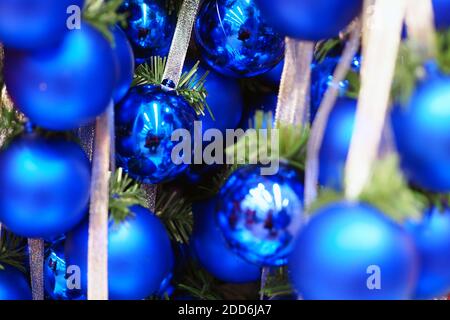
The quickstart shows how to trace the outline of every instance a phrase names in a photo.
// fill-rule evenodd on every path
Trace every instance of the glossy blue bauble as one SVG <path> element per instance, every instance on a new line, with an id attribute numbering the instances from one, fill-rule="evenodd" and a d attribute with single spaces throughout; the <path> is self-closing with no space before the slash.
<path id="1" fill-rule="evenodd" d="M 167 1 L 163 0 L 125 0 L 120 9 L 121 12 L 125 12 L 129 14 L 127 21 L 127 25 L 125 32 L 133 48 L 137 63 L 143 63 L 147 59 L 153 56 L 165 56 L 168 54 L 172 40 L 177 20 L 176 13 L 169 14 Z"/>
<path id="2" fill-rule="evenodd" d="M 411 298 L 416 284 L 418 269 L 418 259 L 413 240 L 405 230 L 376 209 L 364 204 L 341 202 L 329 205 L 320 209 L 300 232 L 289 260 L 289 270 L 292 283 L 297 291 L 304 299 L 313 300 L 370 300 L 385 299 L 390 300 Z M 372 287 L 379 275 L 380 287 Z"/>
<path id="3" fill-rule="evenodd" d="M 47 299 L 54 300 L 85 300 L 86 298 L 81 292 L 80 290 L 74 289 L 69 289 L 67 285 L 68 280 L 66 276 L 66 271 L 67 267 L 64 252 L 64 237 L 63 239 L 53 244 L 47 249 L 44 264 L 44 286 Z"/>
<path id="4" fill-rule="evenodd" d="M 2 264 L 3 269 L 0 269 L 0 300 L 32 300 L 32 295 L 30 285 L 29 285 L 25 275 L 17 269 L 12 267 L 5 264 Z"/>
<path id="5" fill-rule="evenodd" d="M 98 31 L 87 24 L 82 24 L 81 29 L 69 31 L 58 46 L 33 52 L 21 52 L 9 49 L 5 50 L 5 82 L 9 93 L 16 106 L 35 124 L 50 130 L 68 130 L 76 128 L 91 121 L 105 110 L 111 100 L 115 83 L 115 64 L 112 49 L 107 39 Z"/>
<path id="6" fill-rule="evenodd" d="M 433 5 L 435 18 L 435 22 L 437 29 L 444 30 L 450 27 L 450 0 L 433 0 Z"/>
<path id="7" fill-rule="evenodd" d="M 414 295 L 416 299 L 432 299 L 440 297 L 450 293 L 450 211 L 446 209 L 443 213 L 438 209 L 433 209 L 428 212 L 420 223 L 414 222 L 407 223 L 406 227 L 414 238 L 421 261 L 419 279 L 417 287 Z"/>
<path id="8" fill-rule="evenodd" d="M 168 234 L 160 220 L 148 210 L 139 206 L 131 206 L 132 213 L 124 222 L 115 224 L 111 220 L 108 231 L 108 270 L 109 300 L 133 300 L 144 299 L 158 292 L 164 279 L 170 274 L 173 267 L 173 254 Z M 88 224 L 87 221 L 68 234 L 65 246 L 65 257 L 68 265 L 77 265 L 81 272 L 81 286 L 84 293 L 87 289 Z"/>
<path id="9" fill-rule="evenodd" d="M 325 131 L 319 155 L 320 166 L 319 173 L 319 181 L 320 185 L 337 190 L 341 190 L 343 186 L 344 173 L 345 165 L 352 137 L 357 106 L 357 101 L 349 98 L 339 98 L 329 116 L 328 122 Z"/>
<path id="10" fill-rule="evenodd" d="M 253 0 L 209 0 L 204 2 L 200 9 L 195 25 L 195 36 L 204 60 L 217 71 L 225 75 L 236 77 L 252 77 L 266 72 L 278 64 L 284 56 L 284 38 L 277 34 L 271 27 L 266 24 Z"/>
<path id="11" fill-rule="evenodd" d="M 89 198 L 91 172 L 89 160 L 83 150 L 75 143 L 57 139 L 46 139 L 30 135 L 26 135 L 13 141 L 5 150 L 0 153 L 0 191 L 0 221 L 11 231 L 24 237 L 33 238 L 49 238 L 67 232 L 80 222 L 85 216 Z"/>
<path id="12" fill-rule="evenodd" d="M 330 85 L 332 85 L 335 70 L 340 61 L 340 57 L 332 57 L 327 57 L 322 61 L 316 61 L 312 64 L 311 71 L 311 121 L 314 120 L 324 96 Z M 361 65 L 361 56 L 355 56 L 351 65 L 351 72 L 359 73 Z M 349 80 L 344 80 L 339 83 L 339 96 L 344 97 L 349 87 Z"/>
<path id="13" fill-rule="evenodd" d="M 113 35 L 114 39 L 113 50 L 115 61 L 116 79 L 114 91 L 114 101 L 118 102 L 125 96 L 129 89 L 133 80 L 135 64 L 134 63 L 134 57 L 132 48 L 125 34 L 120 27 L 114 25 L 113 30 Z"/>
<path id="14" fill-rule="evenodd" d="M 82 9 L 85 0 L 43 0 L 39 1 L 29 0 L 0 0 L 0 43 L 2 43 L 7 47 L 19 49 L 34 50 L 52 46 L 61 40 L 66 33 L 72 31 L 67 28 L 67 21 L 70 16 L 67 12 L 70 6 L 75 5 Z"/>
<path id="15" fill-rule="evenodd" d="M 156 184 L 174 179 L 186 170 L 187 164 L 175 164 L 171 159 L 173 147 L 179 143 L 171 141 L 173 131 L 179 129 L 186 129 L 193 138 L 194 123 L 196 115 L 192 107 L 187 103 L 185 99 L 173 92 L 163 91 L 160 86 L 145 85 L 132 88 L 127 95 L 116 108 L 115 114 L 116 136 L 116 156 L 118 164 L 133 178 L 148 184 Z M 180 162 L 188 156 L 187 154 L 179 154 Z"/>
<path id="16" fill-rule="evenodd" d="M 261 166 L 245 166 L 235 171 L 230 177 L 220 191 L 217 206 L 217 218 L 221 229 L 226 240 L 237 253 L 248 261 L 259 265 L 270 266 L 279 266 L 286 263 L 287 257 L 293 247 L 293 240 L 303 221 L 303 186 L 299 175 L 295 170 L 281 164 L 279 171 L 276 175 L 268 176 L 261 175 Z"/>
<path id="17" fill-rule="evenodd" d="M 227 244 L 221 233 L 220 229 L 215 218 L 215 206 L 217 201 L 216 197 L 206 201 L 193 204 L 194 222 L 194 230 L 190 242 L 195 252 L 195 255 L 205 269 L 217 278 L 228 283 L 244 283 L 256 281 L 260 279 L 261 273 L 260 267 L 248 262 L 236 254 Z"/>
<path id="18" fill-rule="evenodd" d="M 396 144 L 401 160 L 401 166 L 406 176 L 413 184 L 433 192 L 450 192 L 450 186 L 450 86 L 450 76 L 432 75 L 427 77 L 417 85 L 408 105 L 395 107 L 392 112 L 392 125 Z"/>
<path id="19" fill-rule="evenodd" d="M 279 0 L 275 1 L 271 0 L 255 0 L 263 15 L 267 20 L 277 31 L 287 36 L 304 40 L 317 41 L 338 36 L 340 31 L 344 29 L 361 11 L 363 0 Z"/>

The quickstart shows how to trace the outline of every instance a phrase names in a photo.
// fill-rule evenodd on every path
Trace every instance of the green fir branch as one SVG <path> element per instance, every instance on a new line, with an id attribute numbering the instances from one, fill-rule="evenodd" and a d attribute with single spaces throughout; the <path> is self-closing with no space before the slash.
<path id="1" fill-rule="evenodd" d="M 4 270 L 6 264 L 18 269 L 23 272 L 27 271 L 24 264 L 26 259 L 26 240 L 13 234 L 2 228 L 1 232 L 0 243 L 0 270 Z"/>
<path id="2" fill-rule="evenodd" d="M 188 243 L 190 236 L 192 233 L 193 223 L 192 206 L 191 202 L 176 191 L 169 191 L 165 190 L 158 194 L 158 198 L 156 204 L 156 213 L 165 225 L 172 239 L 181 243 Z"/>
<path id="3" fill-rule="evenodd" d="M 234 157 L 236 163 L 249 164 L 266 163 L 272 160 L 276 157 L 288 162 L 292 166 L 300 170 L 304 170 L 306 158 L 307 144 L 310 132 L 309 127 L 303 126 L 284 124 L 278 124 L 276 128 L 272 128 L 273 116 L 271 112 L 265 113 L 261 111 L 256 111 L 252 126 L 256 131 L 256 135 L 254 130 L 249 130 L 233 145 L 228 147 L 226 150 L 227 157 Z M 278 130 L 278 141 L 271 142 L 272 130 Z M 267 135 L 259 135 L 258 129 L 267 129 Z M 239 155 L 244 155 L 244 159 L 238 159 Z"/>
<path id="4" fill-rule="evenodd" d="M 273 271 L 271 271 L 267 278 L 265 286 L 262 288 L 261 293 L 266 297 L 270 299 L 283 296 L 290 295 L 294 293 L 290 280 L 288 276 L 288 272 L 286 267 L 280 267 Z"/>
<path id="5" fill-rule="evenodd" d="M 419 218 L 427 206 L 426 199 L 422 197 L 416 192 L 409 188 L 407 181 L 404 178 L 400 171 L 398 157 L 395 155 L 391 155 L 377 162 L 374 167 L 370 181 L 365 187 L 358 198 L 358 201 L 367 203 L 377 208 L 392 219 L 400 222 L 407 218 L 411 218 L 415 219 Z M 319 194 L 319 198 L 308 209 L 308 213 L 316 213 L 319 209 L 332 203 L 338 202 L 345 199 L 345 193 L 327 189 L 323 189 Z"/>
<path id="6" fill-rule="evenodd" d="M 166 4 L 166 8 L 169 15 L 176 14 L 178 15 L 178 13 L 184 0 L 167 0 L 165 4 Z"/>
<path id="7" fill-rule="evenodd" d="M 183 73 L 175 90 L 179 95 L 183 96 L 186 100 L 194 109 L 198 115 L 204 115 L 207 109 L 213 119 L 215 119 L 206 101 L 207 96 L 207 92 L 205 87 L 206 79 L 210 71 L 206 71 L 200 78 L 197 74 L 199 69 L 200 62 L 198 62 L 188 71 Z M 152 57 L 147 64 L 140 65 L 136 70 L 132 86 L 147 85 L 162 85 L 164 74 L 167 62 L 167 58 L 159 57 Z"/>
<path id="8" fill-rule="evenodd" d="M 14 108 L 8 108 L 4 106 L 0 98 L 0 144 L 1 148 L 5 148 L 11 141 L 15 137 L 19 135 L 23 132 L 24 128 L 24 123 L 21 117 L 19 112 Z"/>
<path id="9" fill-rule="evenodd" d="M 221 300 L 224 298 L 219 295 L 216 284 L 217 280 L 210 274 L 200 266 L 195 261 L 191 260 L 188 265 L 185 271 L 184 277 L 177 286 L 178 290 L 189 294 L 193 297 L 202 300 Z"/>
<path id="10" fill-rule="evenodd" d="M 332 38 L 334 39 L 330 39 L 318 42 L 315 48 L 314 53 L 315 60 L 319 63 L 320 63 L 335 50 L 341 47 L 342 43 L 342 41 L 338 38 Z"/>
<path id="11" fill-rule="evenodd" d="M 438 33 L 437 38 L 437 60 L 440 67 L 443 72 L 449 75 L 450 75 L 450 28 L 446 31 Z"/>
<path id="12" fill-rule="evenodd" d="M 85 5 L 83 12 L 83 19 L 99 30 L 112 44 L 114 40 L 112 35 L 111 29 L 114 25 L 119 24 L 126 27 L 126 20 L 128 16 L 128 13 L 122 13 L 118 12 L 119 7 L 121 6 L 124 0 L 88 0 Z"/>
<path id="13" fill-rule="evenodd" d="M 349 71 L 347 75 L 346 80 L 348 83 L 348 87 L 345 93 L 345 97 L 346 96 L 353 99 L 358 99 L 360 91 L 360 74 L 357 72 L 350 70 Z"/>
<path id="14" fill-rule="evenodd" d="M 125 174 L 122 168 L 118 168 L 110 180 L 110 196 L 109 203 L 110 219 L 117 224 L 123 222 L 128 217 L 134 215 L 130 209 L 131 206 L 136 205 L 146 206 L 145 194 L 140 185 Z"/>

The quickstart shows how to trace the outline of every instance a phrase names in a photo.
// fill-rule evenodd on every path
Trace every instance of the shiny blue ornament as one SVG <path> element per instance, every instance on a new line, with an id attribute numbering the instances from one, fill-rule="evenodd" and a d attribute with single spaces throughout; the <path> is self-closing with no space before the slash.
<path id="1" fill-rule="evenodd" d="M 326 58 L 322 61 L 316 61 L 312 64 L 311 71 L 311 121 L 314 120 L 324 96 L 326 92 L 331 85 L 332 84 L 335 70 L 340 61 L 340 57 L 335 57 L 331 56 Z M 355 56 L 352 61 L 351 67 L 351 71 L 358 73 L 360 72 L 361 64 L 361 56 Z M 338 91 L 340 97 L 344 97 L 349 87 L 349 80 L 344 80 L 339 83 Z"/>
<path id="2" fill-rule="evenodd" d="M 152 56 L 166 56 L 169 51 L 176 25 L 176 13 L 169 14 L 167 1 L 163 0 L 125 0 L 120 8 L 120 11 L 128 13 L 127 24 L 125 32 L 133 48 L 137 63 L 142 63 Z"/>
<path id="3" fill-rule="evenodd" d="M 130 206 L 132 213 L 125 221 L 116 224 L 110 221 L 108 232 L 108 270 L 109 300 L 134 300 L 145 299 L 158 292 L 162 283 L 172 271 L 173 265 L 173 254 L 168 234 L 160 220 L 148 210 L 140 206 Z M 81 273 L 81 284 L 82 292 L 86 294 L 87 286 L 87 261 L 88 239 L 88 222 L 86 221 L 68 234 L 65 246 L 65 253 L 67 264 L 79 266 Z"/>
<path id="4" fill-rule="evenodd" d="M 319 155 L 320 166 L 319 171 L 319 181 L 320 185 L 337 190 L 341 190 L 343 186 L 344 173 L 345 165 L 352 137 L 354 127 L 355 117 L 357 106 L 357 101 L 349 98 L 339 98 L 329 116 L 322 143 Z"/>
<path id="5" fill-rule="evenodd" d="M 392 112 L 392 125 L 396 144 L 401 160 L 401 166 L 406 176 L 413 184 L 433 192 L 450 192 L 450 132 L 449 128 L 450 118 L 450 77 L 438 74 L 432 74 L 421 81 L 417 86 L 407 105 L 395 107 Z"/>
<path id="6" fill-rule="evenodd" d="M 162 90 L 160 86 L 146 85 L 132 88 L 127 95 L 116 108 L 115 116 L 116 132 L 116 156 L 118 164 L 133 178 L 147 184 L 156 184 L 174 179 L 186 170 L 187 164 L 175 164 L 171 159 L 173 147 L 179 143 L 171 141 L 173 131 L 179 129 L 186 129 L 193 138 L 194 123 L 196 115 L 192 107 L 187 103 L 185 99 L 175 93 Z M 180 162 L 190 155 L 180 153 Z"/>
<path id="7" fill-rule="evenodd" d="M 362 0 L 279 0 L 275 1 L 271 0 L 255 0 L 263 15 L 267 20 L 276 30 L 284 35 L 302 40 L 317 41 L 338 36 L 340 31 L 344 29 L 361 11 L 362 7 Z"/>
<path id="8" fill-rule="evenodd" d="M 0 265 L 4 268 L 0 270 L 0 300 L 32 300 L 32 295 L 30 285 L 29 285 L 25 275 L 17 269 L 12 267 L 5 264 Z"/>
<path id="9" fill-rule="evenodd" d="M 406 224 L 406 228 L 414 238 L 421 261 L 418 284 L 414 295 L 415 299 L 432 299 L 440 297 L 450 293 L 450 212 L 448 209 L 442 212 L 439 209 L 435 208 L 428 211 L 420 223 L 411 221 Z"/>
<path id="10" fill-rule="evenodd" d="M 73 5 L 83 8 L 84 0 L 43 0 L 39 1 L 29 0 L 0 0 L 0 43 L 2 43 L 7 47 L 18 49 L 34 50 L 52 46 L 56 44 L 63 38 L 65 34 L 71 31 L 67 26 L 67 21 L 71 15 L 67 13 L 69 7 Z"/>
<path id="11" fill-rule="evenodd" d="M 220 229 L 215 218 L 215 206 L 218 198 L 213 198 L 207 201 L 193 204 L 194 220 L 194 230 L 190 242 L 197 258 L 205 269 L 217 278 L 228 283 L 242 283 L 253 282 L 259 280 L 261 276 L 261 269 L 256 265 L 248 262 L 236 254 L 227 244 L 221 233 Z"/>
<path id="12" fill-rule="evenodd" d="M 31 135 L 26 135 L 13 141 L 5 150 L 0 153 L 0 191 L 0 220 L 8 229 L 17 234 L 29 238 L 49 238 L 67 232 L 80 222 L 86 214 L 89 197 L 91 172 L 89 160 L 83 150 L 75 143 L 57 139 L 46 139 Z"/>
<path id="13" fill-rule="evenodd" d="M 58 46 L 31 52 L 21 52 L 9 49 L 5 50 L 5 81 L 10 95 L 16 106 L 36 125 L 51 130 L 68 130 L 76 128 L 91 121 L 105 110 L 111 100 L 115 83 L 115 64 L 112 50 L 108 41 L 99 31 L 87 24 L 82 24 L 81 29 L 69 31 Z"/>
<path id="14" fill-rule="evenodd" d="M 411 298 L 416 284 L 418 269 L 418 259 L 413 240 L 405 230 L 376 209 L 368 205 L 355 203 L 339 202 L 324 207 L 314 214 L 311 220 L 300 232 L 289 260 L 289 271 L 293 286 L 304 299 L 311 300 L 375 300 L 384 299 L 388 300 L 407 299 Z"/>
<path id="15" fill-rule="evenodd" d="M 293 240 L 303 221 L 303 187 L 299 174 L 293 169 L 281 164 L 279 171 L 276 175 L 268 176 L 261 175 L 261 166 L 246 166 L 237 170 L 232 174 L 219 193 L 217 207 L 217 218 L 221 229 L 225 238 L 231 247 L 241 256 L 250 262 L 265 266 L 279 266 L 286 263 L 287 257 L 293 247 Z"/>
<path id="16" fill-rule="evenodd" d="M 118 102 L 125 96 L 129 89 L 132 83 L 134 75 L 134 70 L 135 68 L 133 51 L 131 46 L 124 32 L 117 26 L 113 26 L 113 39 L 114 37 L 113 51 L 115 59 L 116 81 L 114 91 L 114 101 Z"/>
<path id="17" fill-rule="evenodd" d="M 195 25 L 195 36 L 204 60 L 218 72 L 228 76 L 239 77 L 251 77 L 265 73 L 278 64 L 284 56 L 284 39 L 266 24 L 253 0 L 209 0 L 204 2 L 200 9 Z"/>
<path id="18" fill-rule="evenodd" d="M 47 249 L 46 256 L 44 263 L 44 288 L 48 299 L 55 300 L 85 300 L 86 296 L 83 295 L 80 290 L 74 289 L 69 289 L 67 285 L 67 278 L 66 273 L 67 267 L 64 252 L 64 238 Z"/>
<path id="19" fill-rule="evenodd" d="M 436 28 L 440 30 L 444 30 L 448 28 L 450 28 L 450 0 L 433 0 L 433 4 L 435 19 Z"/>

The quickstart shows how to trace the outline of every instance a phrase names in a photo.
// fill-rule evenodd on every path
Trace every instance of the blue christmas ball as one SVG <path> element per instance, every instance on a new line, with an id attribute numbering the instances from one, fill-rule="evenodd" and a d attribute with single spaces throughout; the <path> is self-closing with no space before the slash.
<path id="1" fill-rule="evenodd" d="M 173 267 L 173 254 L 168 234 L 160 220 L 148 210 L 140 206 L 131 206 L 132 214 L 127 217 L 125 221 L 117 223 L 110 222 L 108 230 L 108 274 L 109 300 L 133 300 L 144 299 L 158 292 L 162 283 L 171 272 Z M 86 221 L 68 234 L 65 246 L 65 253 L 67 264 L 79 266 L 81 275 L 81 289 L 84 294 L 87 289 L 88 222 Z"/>
<path id="2" fill-rule="evenodd" d="M 433 6 L 434 10 L 435 22 L 437 29 L 444 30 L 450 27 L 450 0 L 433 0 Z"/>
<path id="3" fill-rule="evenodd" d="M 170 48 L 177 20 L 175 11 L 169 14 L 168 5 L 168 1 L 162 0 L 125 0 L 120 8 L 120 11 L 128 13 L 127 24 L 125 31 L 129 40 L 132 45 L 137 63 L 143 63 L 147 59 L 153 56 L 166 56 Z"/>
<path id="4" fill-rule="evenodd" d="M 450 132 L 448 124 L 450 123 L 450 77 L 433 73 L 417 84 L 415 91 L 406 105 L 397 105 L 392 112 L 392 124 L 396 145 L 400 156 L 402 168 L 407 178 L 415 185 L 433 192 L 450 192 L 450 186 L 450 142 Z"/>
<path id="5" fill-rule="evenodd" d="M 363 204 L 344 202 L 339 202 L 324 207 L 318 211 L 301 231 L 295 242 L 295 246 L 289 259 L 289 270 L 291 279 L 295 288 L 304 299 L 313 300 L 375 300 L 382 299 L 391 300 L 411 298 L 415 287 L 418 269 L 418 259 L 413 240 L 405 230 L 376 209 L 370 206 Z"/>
<path id="6" fill-rule="evenodd" d="M 284 56 L 284 38 L 277 34 L 271 27 L 266 24 L 253 0 L 210 0 L 204 2 L 200 9 L 194 28 L 196 40 L 205 61 L 213 68 L 224 75 L 236 77 L 251 77 L 265 73 L 278 64 Z"/>
<path id="7" fill-rule="evenodd" d="M 261 276 L 261 271 L 259 266 L 248 262 L 236 254 L 227 244 L 221 233 L 220 229 L 215 218 L 215 206 L 217 202 L 217 198 L 213 198 L 207 201 L 195 203 L 193 206 L 194 220 L 194 230 L 190 242 L 197 258 L 205 269 L 217 278 L 228 283 L 245 283 L 259 280 Z"/>
<path id="8" fill-rule="evenodd" d="M 132 88 L 127 95 L 116 108 L 115 114 L 116 134 L 116 156 L 118 164 L 133 178 L 147 184 L 156 184 L 174 179 L 186 170 L 189 154 L 182 152 L 176 155 L 178 164 L 174 163 L 172 158 L 173 148 L 179 143 L 171 140 L 172 133 L 179 129 L 185 129 L 193 138 L 194 123 L 196 115 L 193 109 L 185 99 L 173 92 L 164 91 L 160 86 L 145 85 Z M 185 142 L 189 137 L 183 137 Z M 190 146 L 191 141 L 187 141 Z"/>
<path id="9" fill-rule="evenodd" d="M 80 222 L 86 214 L 89 197 L 91 172 L 89 160 L 83 150 L 75 143 L 57 139 L 46 139 L 32 135 L 26 135 L 16 139 L 4 150 L 0 154 L 0 191 L 0 221 L 11 231 L 24 237 L 33 238 L 49 238 L 67 232 Z"/>
<path id="10" fill-rule="evenodd" d="M 32 295 L 30 285 L 29 285 L 25 275 L 17 269 L 6 264 L 0 264 L 4 268 L 0 268 L 0 300 L 32 300 Z"/>
<path id="11" fill-rule="evenodd" d="M 9 47 L 19 49 L 33 50 L 53 46 L 63 38 L 66 33 L 70 31 L 67 25 L 67 21 L 71 15 L 67 13 L 69 7 L 74 5 L 82 8 L 85 0 L 44 0 L 40 1 L 28 0 L 0 0 L 0 42 Z"/>
<path id="12" fill-rule="evenodd" d="M 239 82 L 235 78 L 226 77 L 218 73 L 206 66 L 200 65 L 197 73 L 200 77 L 207 72 L 209 72 L 206 79 L 205 86 L 207 93 L 206 101 L 215 119 L 213 119 L 209 111 L 205 109 L 205 115 L 200 119 L 202 122 L 202 131 L 204 132 L 210 129 L 218 129 L 224 134 L 226 133 L 226 129 L 234 129 L 237 127 L 242 115 L 243 109 L 243 99 Z M 185 70 L 189 71 L 194 64 L 190 61 L 187 61 Z"/>
<path id="13" fill-rule="evenodd" d="M 51 130 L 68 130 L 76 128 L 91 121 L 105 110 L 112 97 L 115 80 L 115 69 L 113 52 L 109 43 L 99 31 L 87 24 L 82 24 L 81 29 L 68 32 L 61 43 L 55 47 L 29 52 L 10 50 L 5 50 L 5 82 L 9 93 L 16 106 L 36 125 Z"/>
<path id="14" fill-rule="evenodd" d="M 316 61 L 312 64 L 311 71 L 311 120 L 312 122 L 315 118 L 325 93 L 332 84 L 335 70 L 340 61 L 340 57 L 330 56 L 321 61 Z M 338 91 L 340 97 L 344 97 L 349 87 L 349 80 L 344 80 L 339 83 Z M 361 64 L 361 58 L 359 55 L 354 57 L 351 66 L 351 71 L 358 73 L 360 72 Z"/>
<path id="15" fill-rule="evenodd" d="M 450 292 L 450 212 L 447 208 L 443 213 L 439 209 L 435 208 L 428 211 L 421 222 L 417 222 L 411 221 L 406 224 L 406 228 L 414 238 L 421 261 L 419 277 L 414 297 L 417 299 L 431 299 L 446 295 Z"/>
<path id="16" fill-rule="evenodd" d="M 339 98 L 329 116 L 320 150 L 319 157 L 320 166 L 319 171 L 319 181 L 320 185 L 337 190 L 341 190 L 343 186 L 345 164 L 350 146 L 354 127 L 355 117 L 357 106 L 357 101 L 349 98 Z"/>
<path id="17" fill-rule="evenodd" d="M 262 82 L 264 84 L 274 87 L 275 90 L 279 87 L 281 79 L 284 66 L 284 59 L 282 59 L 277 65 L 265 73 L 258 77 L 258 80 Z"/>
<path id="18" fill-rule="evenodd" d="M 114 101 L 118 102 L 125 96 L 129 89 L 133 80 L 135 67 L 134 62 L 134 58 L 133 51 L 129 42 L 125 34 L 120 27 L 114 25 L 113 30 L 113 35 L 114 39 L 113 50 L 115 61 L 116 79 L 114 91 Z"/>
<path id="19" fill-rule="evenodd" d="M 81 292 L 80 290 L 68 288 L 67 266 L 64 253 L 64 248 L 65 238 L 64 238 L 54 243 L 47 249 L 46 256 L 44 263 L 44 286 L 47 299 L 54 300 L 85 300 L 86 298 Z"/>
<path id="20" fill-rule="evenodd" d="M 340 31 L 344 29 L 362 10 L 362 0 L 280 0 L 276 1 L 270 0 L 255 0 L 263 15 L 272 26 L 279 32 L 287 36 L 304 40 L 317 41 L 338 36 Z"/>
<path id="21" fill-rule="evenodd" d="M 241 256 L 250 262 L 265 266 L 279 266 L 286 263 L 287 257 L 293 247 L 293 240 L 303 221 L 303 187 L 299 174 L 293 169 L 285 165 L 281 165 L 278 174 L 270 176 L 261 175 L 260 166 L 244 166 L 233 173 L 222 188 L 218 196 L 217 211 L 217 218 L 221 229 L 225 238 L 231 247 Z"/>

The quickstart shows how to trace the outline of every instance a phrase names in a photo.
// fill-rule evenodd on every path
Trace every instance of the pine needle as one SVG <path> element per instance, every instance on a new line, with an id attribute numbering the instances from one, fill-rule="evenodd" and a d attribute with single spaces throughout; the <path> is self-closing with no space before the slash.
<path id="1" fill-rule="evenodd" d="M 0 242 L 0 270 L 4 270 L 6 264 L 16 268 L 25 273 L 25 268 L 24 263 L 26 259 L 26 240 L 11 233 L 7 231 L 3 228 L 1 233 Z"/>

